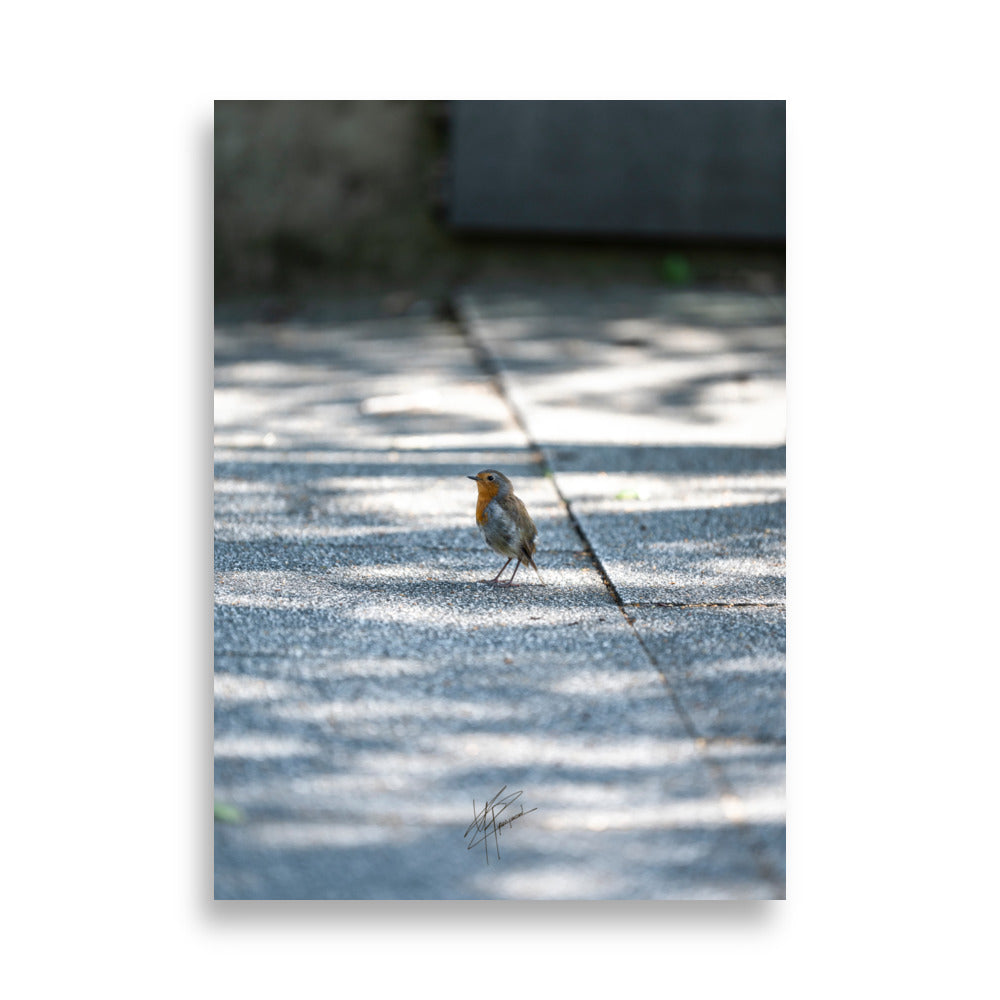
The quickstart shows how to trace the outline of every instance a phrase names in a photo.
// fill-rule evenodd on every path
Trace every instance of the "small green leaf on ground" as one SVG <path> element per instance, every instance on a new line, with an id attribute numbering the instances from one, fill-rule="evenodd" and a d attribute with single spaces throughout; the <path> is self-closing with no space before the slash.
<path id="1" fill-rule="evenodd" d="M 621 490 L 615 495 L 615 499 L 622 500 L 639 500 L 643 498 L 637 490 Z"/>
<path id="2" fill-rule="evenodd" d="M 244 816 L 241 810 L 234 806 L 223 803 L 215 802 L 214 807 L 214 818 L 216 822 L 233 823 L 240 823 L 244 821 Z"/>

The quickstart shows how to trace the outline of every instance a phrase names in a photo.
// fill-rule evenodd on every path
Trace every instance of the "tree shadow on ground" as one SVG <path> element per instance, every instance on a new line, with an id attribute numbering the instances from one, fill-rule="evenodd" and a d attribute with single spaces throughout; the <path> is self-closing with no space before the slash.
<path id="1" fill-rule="evenodd" d="M 514 443 L 509 416 L 483 412 L 478 390 L 490 382 L 454 329 L 405 319 L 308 332 L 274 327 L 218 337 L 219 459 L 216 465 L 216 797 L 243 809 L 245 823 L 216 825 L 216 893 L 219 898 L 772 898 L 784 895 L 783 611 L 748 618 L 728 608 L 709 618 L 654 606 L 664 590 L 655 581 L 635 583 L 640 608 L 628 608 L 651 659 L 568 525 L 534 448 Z M 579 405 L 581 377 L 618 368 L 616 387 L 587 396 L 598 419 L 649 406 L 692 412 L 724 386 L 776 379 L 784 354 L 773 311 L 733 299 L 663 298 L 655 322 L 671 326 L 665 336 L 647 323 L 650 306 L 624 294 L 587 318 L 528 302 L 524 315 L 554 339 L 503 359 L 528 375 L 568 377 L 545 395 L 548 405 Z M 561 544 L 545 551 L 550 584 L 497 591 L 481 586 L 484 565 L 463 477 L 489 465 L 504 469 L 544 502 Z M 780 475 L 784 448 L 579 445 L 543 443 L 558 473 L 651 474 L 663 481 Z M 725 523 L 761 581 L 778 582 L 757 557 L 772 545 L 737 516 L 701 499 L 679 513 L 666 497 L 640 512 L 614 509 L 581 515 L 611 540 L 637 537 L 636 514 L 651 518 L 658 532 L 635 547 L 689 543 L 705 571 L 725 578 L 726 545 L 695 549 Z M 523 789 L 530 814 L 502 835 L 501 860 L 488 866 L 462 837 L 473 806 L 506 785 Z M 682 364 L 692 351 L 711 351 L 712 330 L 724 337 L 737 362 L 725 372 Z M 742 506 L 761 505 L 751 522 L 784 528 L 784 509 L 744 494 Z M 413 388 L 451 389 L 458 378 L 472 387 L 459 405 L 432 394 L 405 402 Z M 651 385 L 648 365 L 676 363 L 669 385 Z M 720 777 L 740 801 L 735 815 L 720 792 Z M 697 343 L 685 343 L 685 325 L 707 334 Z M 348 539 L 309 534 L 330 527 L 347 532 Z M 435 499 L 423 508 L 412 502 L 423 490 Z M 389 394 L 390 407 L 364 403 Z"/>
<path id="2" fill-rule="evenodd" d="M 237 802 L 249 817 L 243 828 L 219 831 L 217 867 L 219 897 L 288 898 L 571 898 L 585 886 L 594 898 L 781 895 L 780 877 L 754 837 L 771 819 L 733 825 L 719 809 L 717 790 L 668 694 L 591 569 L 591 587 L 574 585 L 496 593 L 465 578 L 449 578 L 463 556 L 447 556 L 444 577 L 427 582 L 420 531 L 410 541 L 388 555 L 362 547 L 290 546 L 280 561 L 244 571 L 221 546 L 222 602 L 217 609 L 217 678 L 231 678 L 233 695 L 216 700 L 217 796 Z M 528 835 L 514 875 L 489 884 L 480 870 L 445 864 L 445 852 L 461 851 L 459 811 L 503 784 L 523 785 L 547 804 L 550 825 Z M 756 696 L 750 675 L 729 678 L 747 697 Z M 704 652 L 689 664 L 695 674 L 718 663 Z M 254 694 L 254 685 L 277 682 L 286 687 Z M 566 839 L 587 846 L 563 858 Z M 442 858 L 439 870 L 427 869 L 428 856 Z M 435 818 L 434 803 L 444 803 L 445 816 Z M 511 830 L 512 852 L 523 831 Z M 609 856 L 608 843 L 626 845 Z"/>

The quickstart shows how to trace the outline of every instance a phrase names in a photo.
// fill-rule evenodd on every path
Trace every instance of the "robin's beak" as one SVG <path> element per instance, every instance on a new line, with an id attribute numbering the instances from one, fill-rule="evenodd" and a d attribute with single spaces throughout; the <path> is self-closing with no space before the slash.
<path id="1" fill-rule="evenodd" d="M 468 476 L 465 478 L 468 478 L 474 481 L 477 481 L 478 483 L 478 479 L 477 476 Z"/>

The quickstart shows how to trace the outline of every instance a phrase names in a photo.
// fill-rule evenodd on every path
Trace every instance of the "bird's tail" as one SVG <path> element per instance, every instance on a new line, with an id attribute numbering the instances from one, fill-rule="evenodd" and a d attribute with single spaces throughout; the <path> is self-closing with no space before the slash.
<path id="1" fill-rule="evenodd" d="M 540 583 L 544 584 L 537 566 L 534 561 L 531 555 L 524 553 L 524 557 L 527 562 L 535 571 L 539 579 Z"/>

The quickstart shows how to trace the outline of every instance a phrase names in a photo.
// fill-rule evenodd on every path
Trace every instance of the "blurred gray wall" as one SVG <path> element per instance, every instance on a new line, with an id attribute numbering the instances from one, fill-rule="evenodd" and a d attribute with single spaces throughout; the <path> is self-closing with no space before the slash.
<path id="1" fill-rule="evenodd" d="M 414 289 L 432 295 L 466 280 L 536 278 L 657 280 L 659 251 L 634 242 L 636 237 L 672 239 L 784 236 L 784 102 L 515 102 L 341 101 L 217 101 L 214 108 L 215 298 L 382 287 Z M 582 243 L 583 236 L 620 237 L 620 242 Z M 714 266 L 708 264 L 695 268 L 697 278 Z M 565 240 L 537 240 L 552 234 Z"/>
<path id="2" fill-rule="evenodd" d="M 460 229 L 503 232 L 746 240 L 781 240 L 785 233 L 785 101 L 462 101 L 452 104 L 450 220 Z"/>
<path id="3" fill-rule="evenodd" d="M 216 101 L 214 125 L 215 227 L 216 293 L 281 290 L 297 285 L 376 276 L 383 282 L 400 282 L 422 272 L 428 258 L 440 250 L 444 235 L 431 217 L 429 196 L 436 160 L 428 103 L 415 101 Z"/>

